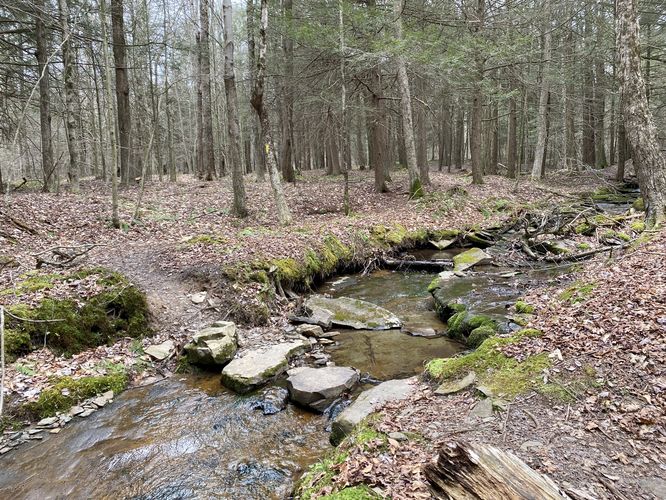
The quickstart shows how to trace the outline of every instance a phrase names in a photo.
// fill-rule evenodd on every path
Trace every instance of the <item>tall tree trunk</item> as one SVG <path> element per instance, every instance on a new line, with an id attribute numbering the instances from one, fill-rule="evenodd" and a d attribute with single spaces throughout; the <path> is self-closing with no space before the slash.
<path id="1" fill-rule="evenodd" d="M 473 95 L 470 130 L 470 143 L 472 170 L 472 182 L 475 184 L 483 184 L 482 141 L 483 96 L 483 85 L 485 61 L 479 41 L 474 50 L 474 56 L 473 60 L 474 68 Z M 476 38 L 480 38 L 484 26 L 485 16 L 485 0 L 477 0 L 477 4 L 476 17 L 473 22 L 472 31 Z"/>
<path id="2" fill-rule="evenodd" d="M 517 162 L 517 102 L 515 93 L 517 89 L 513 89 L 509 101 L 508 123 L 507 138 L 507 177 L 512 179 L 516 178 Z"/>
<path id="3" fill-rule="evenodd" d="M 293 12 L 293 4 L 292 0 L 283 0 L 283 5 L 286 28 L 286 32 L 282 36 L 282 46 L 285 58 L 284 71 L 285 71 L 282 89 L 282 145 L 280 157 L 282 175 L 285 182 L 295 182 L 295 174 L 293 166 L 293 114 L 294 100 L 292 84 L 293 80 L 294 65 L 293 56 L 294 50 L 291 30 L 292 26 Z"/>
<path id="4" fill-rule="evenodd" d="M 131 135 L 131 118 L 129 94 L 130 90 L 127 72 L 123 0 L 111 0 L 111 14 L 113 49 L 115 64 L 116 96 L 117 104 L 117 117 L 119 136 L 121 180 L 125 185 L 129 185 L 130 181 L 139 175 L 135 165 L 130 165 Z"/>
<path id="5" fill-rule="evenodd" d="M 406 157 L 406 161 L 409 175 L 409 194 L 410 198 L 421 197 L 423 194 L 423 190 L 421 178 L 417 160 L 414 132 L 411 97 L 409 82 L 405 61 L 403 55 L 399 53 L 396 59 L 398 74 L 398 83 L 400 94 L 403 133 Z M 394 0 L 394 7 L 396 36 L 397 40 L 402 40 L 402 14 L 404 7 L 405 0 Z"/>
<path id="6" fill-rule="evenodd" d="M 455 136 L 454 159 L 453 161 L 457 169 L 462 169 L 464 158 L 464 140 L 465 135 L 464 130 L 465 126 L 464 107 L 459 101 L 456 111 L 456 117 Z"/>
<path id="7" fill-rule="evenodd" d="M 375 192 L 382 193 L 387 191 L 385 175 L 387 159 L 386 156 L 386 150 L 388 147 L 388 140 L 387 136 L 388 126 L 384 101 L 381 97 L 382 84 L 381 79 L 379 61 L 371 71 L 371 88 L 370 103 L 372 111 L 371 119 L 369 120 L 369 139 L 370 167 L 374 169 L 374 184 Z"/>
<path id="8" fill-rule="evenodd" d="M 546 22 L 544 27 L 543 44 L 543 51 L 542 74 L 540 90 L 539 107 L 537 119 L 537 141 L 534 161 L 531 176 L 534 181 L 542 178 L 545 171 L 546 146 L 548 135 L 548 102 L 550 90 L 550 78 L 551 40 L 550 9 L 550 5 L 549 0 L 546 0 L 545 11 Z"/>
<path id="9" fill-rule="evenodd" d="M 594 109 L 595 145 L 595 164 L 596 168 L 603 169 L 609 165 L 606 158 L 605 137 L 605 81 L 604 60 L 598 59 L 596 64 L 595 73 L 596 74 L 594 91 L 595 103 Z"/>
<path id="10" fill-rule="evenodd" d="M 53 189 L 55 182 L 55 168 L 53 160 L 53 152 L 51 122 L 50 101 L 50 74 L 48 64 L 48 36 L 46 32 L 44 19 L 47 14 L 45 10 L 45 0 L 37 0 L 36 6 L 36 35 L 37 47 L 36 56 L 38 65 L 39 77 L 39 93 L 41 148 L 41 159 L 43 178 L 43 191 L 47 192 Z"/>
<path id="11" fill-rule="evenodd" d="M 254 0 L 247 0 L 246 11 L 247 47 L 248 52 L 249 80 L 249 88 L 254 90 L 254 85 L 256 69 L 255 27 Z M 256 175 L 259 182 L 265 181 L 265 173 L 266 169 L 264 152 L 261 143 L 261 139 L 258 128 L 258 118 L 254 116 L 250 118 L 251 143 L 255 158 L 256 166 Z M 247 162 L 251 162 L 251 157 L 249 157 Z"/>
<path id="12" fill-rule="evenodd" d="M 261 0 L 261 11 L 260 32 L 255 83 L 252 94 L 252 104 L 259 118 L 269 176 L 277 209 L 278 219 L 281 224 L 286 225 L 290 224 L 292 220 L 291 214 L 284 193 L 274 153 L 274 148 L 268 112 L 264 104 L 264 90 L 266 62 L 268 16 L 268 0 Z"/>
<path id="13" fill-rule="evenodd" d="M 209 32 L 210 28 L 209 17 L 209 0 L 200 0 L 199 4 L 200 24 L 200 38 L 199 42 L 200 60 L 200 74 L 202 125 L 202 145 L 201 158 L 202 162 L 201 169 L 204 175 L 205 180 L 212 181 L 215 176 L 215 164 L 212 109 L 211 78 L 210 71 L 210 49 Z"/>
<path id="14" fill-rule="evenodd" d="M 169 182 L 175 183 L 177 180 L 177 169 L 174 151 L 174 144 L 172 128 L 173 119 L 170 98 L 169 63 L 170 65 L 167 38 L 167 28 L 168 12 L 167 7 L 168 3 L 167 0 L 163 0 L 162 6 L 163 8 L 163 26 L 164 48 L 164 88 L 165 110 L 167 130 L 167 138 L 168 160 L 167 170 L 169 177 Z"/>
<path id="15" fill-rule="evenodd" d="M 240 129 L 238 117 L 238 101 L 235 82 L 232 7 L 231 0 L 223 0 L 224 38 L 224 81 L 227 104 L 227 121 L 229 140 L 229 149 L 232 172 L 232 181 L 234 197 L 233 212 L 238 218 L 247 216 L 246 200 L 243 173 L 244 168 L 241 156 L 241 146 Z"/>
<path id="16" fill-rule="evenodd" d="M 585 61 L 583 70 L 584 74 L 583 83 L 583 128 L 582 151 L 582 161 L 585 166 L 596 166 L 595 131 L 595 112 L 594 87 L 593 56 L 590 56 L 589 60 Z M 592 7 L 588 7 L 586 11 L 584 23 L 585 25 L 584 31 L 585 35 L 584 39 L 587 46 L 592 46 L 592 16 L 590 12 Z"/>
<path id="17" fill-rule="evenodd" d="M 428 134 L 426 113 L 423 104 L 422 106 L 419 102 L 414 111 L 416 135 L 415 141 L 417 149 L 417 160 L 421 181 L 425 185 L 430 185 L 428 157 L 428 142 L 427 138 Z M 425 95 L 425 85 L 422 78 L 417 77 L 416 82 L 416 87 L 420 95 Z"/>
<path id="18" fill-rule="evenodd" d="M 499 111 L 498 104 L 494 103 L 491 109 L 491 134 L 490 159 L 488 167 L 488 173 L 492 175 L 496 175 L 499 161 L 499 152 L 500 148 L 499 139 Z"/>
<path id="19" fill-rule="evenodd" d="M 109 143 L 111 146 L 111 172 L 110 172 L 112 184 L 112 225 L 116 228 L 120 228 L 120 221 L 118 213 L 118 180 L 119 158 L 116 137 L 117 123 L 114 117 L 113 100 L 111 85 L 111 67 L 109 54 L 107 28 L 106 13 L 106 0 L 99 0 L 99 11 L 102 36 L 102 48 L 105 77 L 103 78 L 105 87 L 105 101 L 107 108 L 107 114 L 108 119 L 106 129 L 109 136 Z"/>
<path id="20" fill-rule="evenodd" d="M 71 191 L 75 193 L 80 190 L 79 181 L 80 174 L 79 153 L 80 146 L 77 131 L 77 125 L 80 118 L 77 115 L 77 105 L 78 97 L 75 82 L 75 70 L 76 72 L 69 22 L 69 8 L 67 0 L 58 0 L 59 13 L 60 17 L 62 34 L 62 41 L 61 48 L 63 59 L 63 69 L 65 117 L 67 141 L 69 156 L 69 163 L 68 174 Z"/>
<path id="21" fill-rule="evenodd" d="M 660 151 L 655 124 L 648 104 L 645 81 L 642 76 L 640 65 L 639 28 L 637 17 L 635 0 L 617 0 L 616 31 L 617 48 L 619 56 L 619 77 L 623 99 L 623 110 L 624 124 L 628 140 L 632 147 L 634 163 L 646 208 L 646 219 L 649 226 L 659 225 L 666 221 L 666 158 Z"/>
<path id="22" fill-rule="evenodd" d="M 625 175 L 625 166 L 627 159 L 627 146 L 626 133 L 623 119 L 620 117 L 617 129 L 618 133 L 617 141 L 618 159 L 616 175 L 615 180 L 623 183 Z M 622 109 L 622 99 L 620 102 L 620 106 Z"/>

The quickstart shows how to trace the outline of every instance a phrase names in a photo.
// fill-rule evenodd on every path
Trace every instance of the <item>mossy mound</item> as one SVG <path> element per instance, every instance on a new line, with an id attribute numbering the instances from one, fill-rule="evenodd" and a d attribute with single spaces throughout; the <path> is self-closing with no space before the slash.
<path id="1" fill-rule="evenodd" d="M 309 500 L 316 497 L 329 499 L 344 500 L 374 499 L 380 497 L 363 484 L 348 486 L 338 491 L 334 491 L 324 496 L 320 496 L 324 489 L 330 487 L 337 473 L 336 468 L 347 459 L 352 448 L 359 446 L 365 449 L 371 446 L 385 447 L 388 440 L 387 435 L 377 431 L 366 421 L 358 425 L 351 434 L 342 441 L 339 446 L 322 459 L 309 468 L 297 483 L 295 490 L 295 498 L 301 500 Z"/>
<path id="2" fill-rule="evenodd" d="M 91 269 L 68 275 L 47 275 L 31 276 L 19 283 L 14 292 L 19 297 L 23 294 L 52 288 L 60 282 L 69 280 L 77 281 L 97 274 L 96 285 L 101 287 L 101 291 L 91 296 L 82 296 L 74 295 L 67 298 L 44 298 L 35 306 L 20 304 L 7 307 L 7 311 L 13 316 L 7 315 L 7 327 L 13 334 L 14 355 L 23 354 L 35 346 L 46 345 L 59 353 L 70 355 L 90 347 L 94 347 L 112 342 L 121 337 L 139 337 L 149 332 L 148 319 L 148 307 L 144 294 L 120 274 L 101 269 Z M 28 337 L 29 345 L 25 344 Z"/>
<path id="3" fill-rule="evenodd" d="M 639 211 L 645 211 L 645 203 L 643 198 L 639 197 L 633 202 L 632 207 L 634 210 Z"/>
<path id="4" fill-rule="evenodd" d="M 593 283 L 576 282 L 559 294 L 558 298 L 562 301 L 566 301 L 574 304 L 584 302 L 596 287 L 597 286 Z"/>
<path id="5" fill-rule="evenodd" d="M 10 362 L 14 361 L 17 357 L 28 353 L 31 349 L 30 335 L 25 332 L 16 331 L 11 329 L 5 329 L 5 354 Z"/>
<path id="6" fill-rule="evenodd" d="M 451 316 L 447 322 L 447 335 L 451 338 L 465 342 L 468 347 L 474 348 L 481 344 L 485 339 L 495 334 L 499 327 L 495 320 L 483 314 L 472 314 L 464 308 Z"/>
<path id="7" fill-rule="evenodd" d="M 85 377 L 74 379 L 70 377 L 62 377 L 56 380 L 51 387 L 41 392 L 38 400 L 25 405 L 24 409 L 32 416 L 36 418 L 44 418 L 52 416 L 59 412 L 64 412 L 79 402 L 110 390 L 117 394 L 125 389 L 128 379 L 124 370 L 116 370 L 116 372 L 108 375 Z"/>
<path id="8" fill-rule="evenodd" d="M 520 300 L 518 300 L 515 304 L 515 308 L 517 313 L 522 314 L 533 314 L 535 311 L 535 307 L 524 301 Z"/>
<path id="9" fill-rule="evenodd" d="M 440 382 L 446 380 L 459 378 L 472 371 L 476 373 L 482 384 L 488 387 L 496 394 L 502 393 L 512 397 L 533 388 L 540 388 L 543 384 L 540 377 L 543 370 L 551 365 L 546 353 L 532 356 L 521 362 L 502 354 L 499 348 L 506 345 L 516 343 L 527 337 L 541 336 L 541 332 L 533 329 L 524 329 L 509 337 L 492 337 L 484 340 L 476 350 L 465 355 L 453 358 L 434 359 L 426 365 L 426 374 L 431 378 Z"/>

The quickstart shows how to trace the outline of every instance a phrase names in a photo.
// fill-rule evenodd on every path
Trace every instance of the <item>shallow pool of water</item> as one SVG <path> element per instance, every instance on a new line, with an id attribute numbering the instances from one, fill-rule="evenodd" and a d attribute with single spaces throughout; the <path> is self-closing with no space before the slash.
<path id="1" fill-rule="evenodd" d="M 46 435 L 44 442 L 24 447 L 3 457 L 0 469 L 0 498 L 125 498 L 148 499 L 214 498 L 244 498 L 261 499 L 284 498 L 292 490 L 294 478 L 329 447 L 324 418 L 291 406 L 281 413 L 267 416 L 249 408 L 253 396 L 241 398 L 220 387 L 219 375 L 204 377 L 176 376 L 153 385 L 129 390 L 122 394 L 109 406 L 55 435 Z"/>

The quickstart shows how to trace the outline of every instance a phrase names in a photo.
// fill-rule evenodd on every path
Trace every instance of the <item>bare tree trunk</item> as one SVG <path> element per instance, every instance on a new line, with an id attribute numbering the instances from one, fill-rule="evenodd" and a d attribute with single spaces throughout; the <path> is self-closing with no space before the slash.
<path id="1" fill-rule="evenodd" d="M 567 68 L 567 81 L 565 85 L 565 108 L 564 112 L 565 130 L 564 138 L 565 144 L 564 150 L 565 158 L 564 164 L 566 169 L 572 170 L 575 166 L 577 161 L 576 153 L 574 109 L 574 72 L 573 65 L 574 43 L 573 33 L 574 35 L 573 16 L 572 16 L 565 44 L 565 54 L 566 60 L 570 62 Z"/>
<path id="2" fill-rule="evenodd" d="M 370 99 L 372 111 L 372 118 L 369 122 L 369 139 L 370 167 L 374 169 L 374 184 L 375 192 L 382 193 L 387 191 L 385 176 L 386 166 L 386 151 L 388 141 L 387 136 L 387 122 L 385 105 L 381 95 L 382 84 L 381 80 L 379 62 L 371 71 L 371 92 Z"/>
<path id="3" fill-rule="evenodd" d="M 624 125 L 624 120 L 620 117 L 617 129 L 618 133 L 617 141 L 618 157 L 618 162 L 615 180 L 623 183 L 625 175 L 625 164 L 627 160 L 627 146 L 626 133 Z M 620 107 L 622 110 L 622 99 L 620 102 Z"/>
<path id="4" fill-rule="evenodd" d="M 507 136 L 507 177 L 512 178 L 516 178 L 517 162 L 517 103 L 515 94 L 512 92 L 509 102 L 508 127 Z M 511 90 L 515 92 L 515 88 Z"/>
<path id="5" fill-rule="evenodd" d="M 130 90 L 127 72 L 125 31 L 124 23 L 123 0 L 111 0 L 111 14 L 113 49 L 115 64 L 116 96 L 117 102 L 117 116 L 119 135 L 121 179 L 124 185 L 129 185 L 130 180 L 138 176 L 135 165 L 130 165 L 131 135 L 131 118 L 129 94 Z"/>
<path id="6" fill-rule="evenodd" d="M 465 126 L 464 107 L 459 101 L 456 111 L 455 140 L 453 163 L 454 162 L 456 168 L 461 169 L 463 164 L 464 156 L 464 138 L 465 134 L 464 130 Z"/>
<path id="7" fill-rule="evenodd" d="M 252 94 L 252 104 L 259 118 L 261 126 L 261 132 L 266 155 L 266 162 L 277 209 L 278 218 L 281 224 L 286 225 L 290 224 L 292 220 L 291 214 L 284 193 L 274 153 L 274 148 L 268 112 L 264 104 L 264 85 L 266 66 L 267 32 L 268 24 L 268 0 L 261 0 L 261 16 L 259 45 L 255 83 Z"/>
<path id="8" fill-rule="evenodd" d="M 548 103 L 550 88 L 550 80 L 551 38 L 550 13 L 550 5 L 549 0 L 546 0 L 544 7 L 546 20 L 544 28 L 543 43 L 543 51 L 542 74 L 540 89 L 539 108 L 537 120 L 537 142 L 534 161 L 531 176 L 533 180 L 541 179 L 545 170 L 545 155 L 548 130 Z"/>
<path id="9" fill-rule="evenodd" d="M 247 217 L 246 199 L 243 175 L 243 163 L 241 157 L 241 147 L 240 128 L 238 118 L 238 101 L 235 82 L 232 7 L 231 0 L 223 0 L 224 38 L 224 82 L 227 101 L 227 121 L 229 140 L 229 149 L 232 172 L 232 180 L 234 197 L 233 212 L 237 217 Z"/>
<path id="10" fill-rule="evenodd" d="M 111 146 L 111 166 L 112 194 L 112 223 L 115 228 L 120 228 L 120 221 L 118 213 L 118 170 L 119 166 L 116 136 L 117 123 L 114 118 L 113 99 L 111 87 L 111 68 L 108 45 L 107 25 L 106 16 L 106 0 L 99 0 L 99 11 L 102 34 L 102 49 L 105 75 L 104 79 L 107 110 L 108 119 L 106 128 L 109 135 L 109 143 Z"/>
<path id="11" fill-rule="evenodd" d="M 163 0 L 163 26 L 164 48 L 164 90 L 165 108 L 167 131 L 168 164 L 167 169 L 169 176 L 169 182 L 177 182 L 177 168 L 174 156 L 174 148 L 172 126 L 173 121 L 169 95 L 170 95 L 169 70 L 169 58 L 167 38 L 167 21 L 168 17 L 167 0 Z"/>
<path id="12" fill-rule="evenodd" d="M 483 85 L 485 61 L 480 47 L 474 48 L 474 67 L 473 96 L 470 131 L 470 143 L 472 170 L 472 182 L 475 184 L 483 184 L 482 146 L 482 128 L 483 106 Z M 485 16 L 485 0 L 478 0 L 477 6 L 476 17 L 471 31 L 479 38 L 484 26 Z"/>
<path id="13" fill-rule="evenodd" d="M 423 105 L 418 103 L 414 111 L 416 135 L 415 140 L 417 151 L 417 163 L 422 184 L 430 186 L 428 157 L 427 122 L 425 110 Z M 416 78 L 416 87 L 422 96 L 424 93 L 425 86 L 422 78 Z"/>
<path id="14" fill-rule="evenodd" d="M 398 72 L 398 84 L 400 92 L 402 123 L 406 160 L 409 176 L 409 194 L 410 198 L 417 198 L 423 196 L 423 189 L 417 159 L 414 135 L 411 96 L 405 60 L 401 54 L 398 54 L 396 61 Z M 396 37 L 400 41 L 402 38 L 402 12 L 404 8 L 404 0 L 394 0 L 394 6 Z"/>
<path id="15" fill-rule="evenodd" d="M 249 88 L 254 90 L 254 85 L 256 69 L 256 61 L 254 7 L 254 0 L 247 0 L 246 13 L 246 21 L 248 53 L 249 79 Z M 256 116 L 251 118 L 251 143 L 254 150 L 256 169 L 257 181 L 262 182 L 265 180 L 265 173 L 266 169 L 264 153 L 258 128 L 258 119 Z M 248 157 L 248 162 L 252 160 Z"/>
<path id="16" fill-rule="evenodd" d="M 293 14 L 293 4 L 292 0 L 283 0 L 283 5 L 286 28 L 286 33 L 282 35 L 282 46 L 285 58 L 282 100 L 282 145 L 280 157 L 282 175 L 285 182 L 295 182 L 295 174 L 293 166 L 293 112 L 294 100 L 292 84 L 294 67 L 293 54 L 294 50 L 291 30 Z"/>
<path id="17" fill-rule="evenodd" d="M 69 163 L 68 174 L 71 191 L 75 193 L 80 190 L 79 181 L 80 172 L 79 157 L 79 151 L 80 147 L 77 132 L 77 123 L 79 119 L 77 116 L 76 103 L 78 99 L 75 83 L 75 63 L 73 55 L 69 22 L 69 8 L 66 0 L 58 0 L 58 4 L 62 34 L 62 43 L 61 48 L 63 60 L 63 71 L 64 91 L 63 96 L 65 107 L 65 117 L 67 141 L 69 156 Z"/>
<path id="18" fill-rule="evenodd" d="M 200 37 L 199 42 L 200 64 L 201 107 L 202 118 L 201 169 L 206 181 L 212 181 L 215 176 L 215 163 L 213 130 L 212 113 L 212 100 L 211 87 L 210 64 L 209 19 L 209 4 L 208 0 L 200 0 L 199 4 L 200 24 Z"/>
<path id="19" fill-rule="evenodd" d="M 594 115 L 595 105 L 593 89 L 594 89 L 594 78 L 592 58 L 586 62 L 583 70 L 584 74 L 583 85 L 583 129 L 582 152 L 582 163 L 587 166 L 592 166 L 596 165 L 595 135 L 595 124 Z M 592 45 L 592 21 L 590 11 L 592 7 L 588 7 L 586 11 L 584 23 L 585 42 L 589 45 Z"/>
<path id="20" fill-rule="evenodd" d="M 43 191 L 46 192 L 53 190 L 55 168 L 53 160 L 53 152 L 51 122 L 50 101 L 50 74 L 48 66 L 48 37 L 46 33 L 44 18 L 46 16 L 44 0 L 38 0 L 35 6 L 37 11 L 35 20 L 36 22 L 36 35 L 37 47 L 36 56 L 38 65 L 39 77 L 41 149 L 41 158 L 43 177 Z"/>
<path id="21" fill-rule="evenodd" d="M 636 11 L 635 0 L 617 0 L 616 31 L 617 48 L 619 56 L 619 77 L 623 99 L 623 116 L 628 140 L 632 147 L 634 163 L 646 208 L 646 219 L 649 226 L 660 225 L 666 220 L 666 159 L 659 149 L 656 129 L 647 99 L 645 82 L 642 76 L 640 65 L 639 28 Z"/>

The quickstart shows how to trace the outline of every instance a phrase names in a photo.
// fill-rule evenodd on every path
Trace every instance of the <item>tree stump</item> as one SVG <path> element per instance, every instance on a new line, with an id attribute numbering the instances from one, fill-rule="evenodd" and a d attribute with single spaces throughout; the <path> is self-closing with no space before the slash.
<path id="1" fill-rule="evenodd" d="M 425 475 L 429 482 L 433 496 L 438 499 L 467 500 L 522 500 L 526 499 L 541 500 L 570 499 L 550 478 L 535 471 L 514 455 L 494 447 L 473 443 L 452 443 L 442 447 L 436 461 L 425 466 Z"/>

